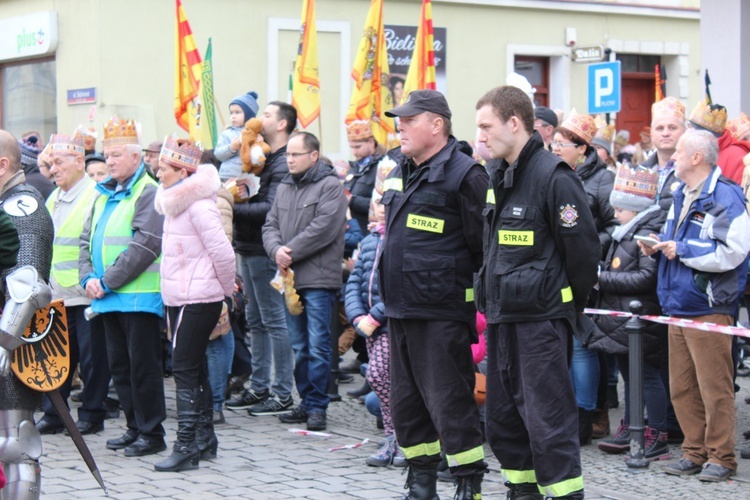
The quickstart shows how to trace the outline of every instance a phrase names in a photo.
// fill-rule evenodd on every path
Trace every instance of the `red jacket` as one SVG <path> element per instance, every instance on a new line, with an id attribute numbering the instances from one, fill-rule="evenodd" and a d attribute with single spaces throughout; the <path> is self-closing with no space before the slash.
<path id="1" fill-rule="evenodd" d="M 731 179 L 738 184 L 742 183 L 744 167 L 743 159 L 750 151 L 750 142 L 737 140 L 732 137 L 729 130 L 725 130 L 722 136 L 718 138 L 719 147 L 718 164 L 721 168 L 723 175 Z"/>

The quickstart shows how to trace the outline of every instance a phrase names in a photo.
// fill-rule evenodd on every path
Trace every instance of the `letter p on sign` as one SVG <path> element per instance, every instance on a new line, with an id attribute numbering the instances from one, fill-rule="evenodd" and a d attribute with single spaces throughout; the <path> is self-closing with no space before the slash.
<path id="1" fill-rule="evenodd" d="M 588 114 L 602 113 L 619 112 L 621 107 L 621 80 L 620 61 L 606 63 L 592 64 L 588 66 Z"/>

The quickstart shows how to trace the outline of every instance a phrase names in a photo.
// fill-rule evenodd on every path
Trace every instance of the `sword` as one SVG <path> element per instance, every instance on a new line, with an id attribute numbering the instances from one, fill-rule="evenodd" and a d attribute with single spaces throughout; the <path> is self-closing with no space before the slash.
<path id="1" fill-rule="evenodd" d="M 107 496 L 108 492 L 94 458 L 83 437 L 76 425 L 58 390 L 53 390 L 46 393 L 54 408 L 58 416 L 62 421 L 87 466 L 94 477 Z"/>

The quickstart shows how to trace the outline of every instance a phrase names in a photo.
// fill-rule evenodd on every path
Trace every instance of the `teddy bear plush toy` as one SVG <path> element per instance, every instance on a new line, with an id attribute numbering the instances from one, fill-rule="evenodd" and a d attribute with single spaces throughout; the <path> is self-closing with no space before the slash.
<path id="1" fill-rule="evenodd" d="M 244 172 L 259 175 L 262 171 L 266 161 L 266 157 L 271 151 L 270 146 L 265 142 L 260 134 L 262 127 L 262 123 L 260 119 L 256 118 L 252 118 L 245 123 L 245 127 L 241 134 L 241 148 L 240 153 Z"/>

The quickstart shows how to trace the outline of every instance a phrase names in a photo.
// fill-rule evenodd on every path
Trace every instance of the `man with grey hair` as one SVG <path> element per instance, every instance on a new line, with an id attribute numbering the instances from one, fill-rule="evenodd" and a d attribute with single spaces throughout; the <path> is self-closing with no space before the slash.
<path id="1" fill-rule="evenodd" d="M 740 187 L 724 176 L 717 164 L 719 146 L 716 138 L 709 132 L 690 129 L 679 139 L 673 157 L 676 177 L 682 182 L 674 192 L 674 204 L 670 210 L 664 230 L 656 239 L 661 241 L 650 248 L 639 241 L 642 251 L 647 255 L 655 255 L 659 260 L 657 291 L 664 312 L 670 316 L 723 325 L 733 325 L 746 280 L 750 222 Z M 723 481 L 735 474 L 737 465 L 734 452 L 735 436 L 735 418 L 732 349 L 732 337 L 687 327 L 669 325 L 669 360 L 671 399 L 684 436 L 682 460 L 664 467 L 666 473 L 676 475 L 699 474 L 698 480 L 713 482 Z"/>
<path id="2" fill-rule="evenodd" d="M 110 178 L 95 187 L 100 194 L 94 203 L 90 219 L 84 226 L 80 239 L 79 280 L 92 302 L 91 309 L 103 317 L 110 371 L 127 423 L 127 430 L 122 437 L 107 441 L 107 449 L 124 449 L 124 456 L 143 456 L 165 450 L 163 422 L 166 417 L 161 359 L 160 318 L 163 314 L 159 271 L 163 218 L 154 208 L 154 199 L 157 188 L 155 181 L 148 176 L 141 161 L 141 151 L 135 121 L 113 119 L 105 124 L 104 153 Z"/>

